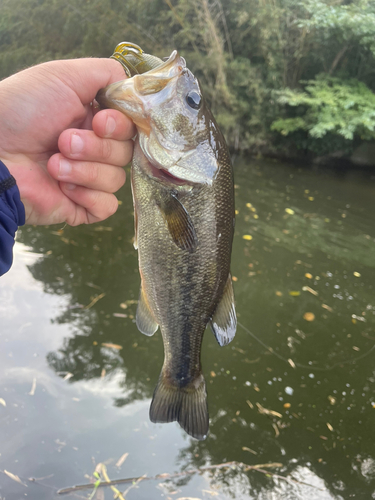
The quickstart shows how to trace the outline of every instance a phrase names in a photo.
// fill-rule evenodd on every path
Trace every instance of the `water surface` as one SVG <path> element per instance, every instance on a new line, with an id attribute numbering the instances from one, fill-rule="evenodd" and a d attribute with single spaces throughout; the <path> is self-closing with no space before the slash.
<path id="1" fill-rule="evenodd" d="M 262 471 L 245 471 L 239 466 L 169 479 L 143 481 L 125 495 L 127 499 L 182 499 L 320 499 L 375 498 L 375 332 L 374 325 L 375 313 L 375 181 L 369 172 L 338 175 L 269 161 L 239 160 L 235 162 L 237 219 L 232 264 L 238 316 L 241 325 L 233 343 L 220 349 L 210 331 L 205 334 L 202 360 L 209 396 L 210 435 L 203 443 L 188 437 L 177 424 L 152 424 L 148 418 L 149 403 L 162 366 L 163 350 L 160 332 L 149 338 L 138 332 L 134 322 L 139 286 L 137 255 L 132 245 L 133 217 L 129 184 L 120 194 L 121 205 L 116 215 L 104 223 L 83 227 L 28 227 L 19 232 L 13 269 L 0 280 L 0 470 L 16 474 L 27 487 L 0 472 L 0 498 L 5 500 L 67 498 L 88 498 L 90 491 L 60 498 L 56 493 L 59 488 L 89 482 L 97 464 L 105 462 L 110 479 L 183 472 L 195 468 L 235 461 L 250 465 L 279 464 Z M 113 498 L 113 491 L 105 488 L 96 494 L 97 500 Z M 121 466 L 115 464 L 125 452 L 129 454 Z"/>

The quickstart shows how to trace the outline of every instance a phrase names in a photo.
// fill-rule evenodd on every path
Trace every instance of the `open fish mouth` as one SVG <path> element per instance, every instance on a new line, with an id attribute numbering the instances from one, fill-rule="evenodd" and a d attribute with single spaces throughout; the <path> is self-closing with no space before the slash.
<path id="1" fill-rule="evenodd" d="M 171 173 L 165 168 L 157 167 L 148 160 L 148 172 L 150 176 L 159 181 L 164 182 L 178 186 L 189 184 L 187 180 L 180 178 L 176 176 Z"/>

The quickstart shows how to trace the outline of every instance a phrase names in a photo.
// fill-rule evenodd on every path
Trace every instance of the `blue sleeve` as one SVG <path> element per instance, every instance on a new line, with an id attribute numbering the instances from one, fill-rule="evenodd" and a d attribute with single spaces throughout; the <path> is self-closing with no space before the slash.
<path id="1" fill-rule="evenodd" d="M 20 198 L 20 194 L 14 178 L 10 173 L 4 164 L 0 160 L 0 276 L 7 272 L 12 265 L 13 257 L 13 249 L 15 234 L 19 226 L 25 224 L 25 210 Z"/>

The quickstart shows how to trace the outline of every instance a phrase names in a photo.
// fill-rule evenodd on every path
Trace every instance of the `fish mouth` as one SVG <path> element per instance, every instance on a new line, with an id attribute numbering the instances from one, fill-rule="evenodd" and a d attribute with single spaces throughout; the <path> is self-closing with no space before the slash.
<path id="1" fill-rule="evenodd" d="M 168 170 L 158 167 L 154 166 L 150 161 L 147 161 L 148 165 L 149 172 L 147 173 L 157 181 L 164 183 L 171 184 L 177 186 L 183 186 L 191 183 L 183 179 L 179 178 L 172 174 Z"/>

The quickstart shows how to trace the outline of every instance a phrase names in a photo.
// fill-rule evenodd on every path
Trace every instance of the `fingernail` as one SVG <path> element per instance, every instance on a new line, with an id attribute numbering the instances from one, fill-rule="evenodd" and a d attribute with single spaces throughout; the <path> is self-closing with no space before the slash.
<path id="1" fill-rule="evenodd" d="M 114 131 L 116 127 L 116 123 L 113 117 L 109 116 L 107 119 L 106 126 L 106 136 L 110 136 Z"/>
<path id="2" fill-rule="evenodd" d="M 70 162 L 69 161 L 65 159 L 61 159 L 60 162 L 59 173 L 59 177 L 65 177 L 70 175 L 72 170 L 72 166 Z"/>
<path id="3" fill-rule="evenodd" d="M 77 187 L 75 186 L 77 185 L 69 183 L 65 183 L 64 185 L 66 190 L 73 190 Z"/>
<path id="4" fill-rule="evenodd" d="M 72 134 L 71 139 L 71 153 L 74 154 L 80 153 L 83 149 L 84 145 L 82 138 L 77 134 Z"/>

